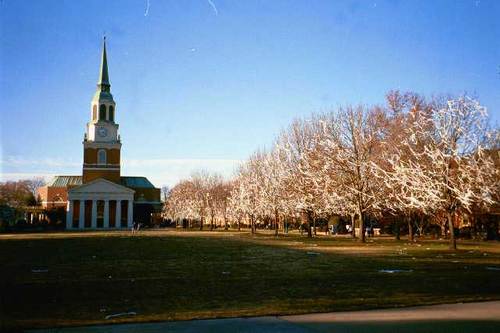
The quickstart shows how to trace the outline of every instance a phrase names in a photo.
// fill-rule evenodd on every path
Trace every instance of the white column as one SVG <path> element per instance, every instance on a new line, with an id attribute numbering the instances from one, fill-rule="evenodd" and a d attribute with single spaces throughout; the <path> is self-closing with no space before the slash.
<path id="1" fill-rule="evenodd" d="M 66 222 L 66 229 L 70 229 L 72 228 L 73 216 L 73 209 L 74 209 L 73 205 L 73 201 L 68 199 L 67 203 Z"/>
<path id="2" fill-rule="evenodd" d="M 80 200 L 79 203 L 80 203 L 79 212 L 79 229 L 84 229 L 85 225 L 85 200 Z"/>
<path id="3" fill-rule="evenodd" d="M 127 223 L 127 228 L 131 229 L 133 226 L 133 200 L 129 200 L 128 202 Z"/>
<path id="4" fill-rule="evenodd" d="M 92 212 L 91 223 L 91 227 L 92 229 L 96 229 L 97 225 L 97 200 L 92 200 Z"/>
<path id="5" fill-rule="evenodd" d="M 121 200 L 116 200 L 116 204 L 115 221 L 115 228 L 121 228 Z"/>
<path id="6" fill-rule="evenodd" d="M 109 227 L 109 201 L 107 198 L 104 203 L 104 218 L 103 227 L 104 229 L 108 229 Z"/>

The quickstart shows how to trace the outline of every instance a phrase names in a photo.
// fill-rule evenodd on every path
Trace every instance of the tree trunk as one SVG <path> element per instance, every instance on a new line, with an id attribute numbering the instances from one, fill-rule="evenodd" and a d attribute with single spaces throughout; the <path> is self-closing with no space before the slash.
<path id="1" fill-rule="evenodd" d="M 457 249 L 455 236 L 454 233 L 454 225 L 453 220 L 454 214 L 450 212 L 447 212 L 447 217 L 450 235 L 450 239 L 449 248 L 451 250 L 455 250 Z"/>
<path id="2" fill-rule="evenodd" d="M 241 231 L 241 218 L 238 218 L 237 222 L 238 226 L 238 231 Z"/>
<path id="3" fill-rule="evenodd" d="M 441 223 L 440 225 L 441 229 L 441 237 L 445 238 L 446 236 L 446 221 L 445 223 Z"/>
<path id="4" fill-rule="evenodd" d="M 255 226 L 254 216 L 252 214 L 251 217 L 251 231 L 252 235 L 256 233 Z"/>
<path id="5" fill-rule="evenodd" d="M 408 233 L 408 240 L 412 242 L 414 241 L 414 237 L 412 224 L 411 217 L 409 216 L 407 217 Z"/>
<path id="6" fill-rule="evenodd" d="M 278 228 L 279 218 L 277 210 L 275 212 L 275 235 L 277 238 L 278 234 Z"/>
<path id="7" fill-rule="evenodd" d="M 314 216 L 313 219 L 313 232 L 314 236 L 318 235 L 316 233 L 316 216 Z"/>
<path id="8" fill-rule="evenodd" d="M 425 235 L 425 229 L 424 231 L 425 227 L 424 225 L 425 221 L 425 217 L 426 216 L 422 215 L 420 217 L 420 225 L 418 230 L 419 232 L 419 237 L 423 237 L 424 233 Z"/>
<path id="9" fill-rule="evenodd" d="M 351 232 L 352 238 L 356 238 L 355 225 L 355 214 L 352 214 L 350 215 L 351 219 Z"/>
<path id="10" fill-rule="evenodd" d="M 312 234 L 311 221 L 311 213 L 309 210 L 306 214 L 307 222 L 307 228 L 308 238 L 312 238 Z"/>
<path id="11" fill-rule="evenodd" d="M 365 237 L 364 220 L 363 214 L 361 213 L 361 209 L 359 213 L 360 234 L 359 241 L 363 243 L 366 241 Z"/>
<path id="12" fill-rule="evenodd" d="M 200 231 L 203 230 L 204 219 L 202 215 L 200 225 Z"/>
<path id="13" fill-rule="evenodd" d="M 211 215 L 210 226 L 210 231 L 213 231 L 214 227 L 214 219 L 213 215 Z"/>

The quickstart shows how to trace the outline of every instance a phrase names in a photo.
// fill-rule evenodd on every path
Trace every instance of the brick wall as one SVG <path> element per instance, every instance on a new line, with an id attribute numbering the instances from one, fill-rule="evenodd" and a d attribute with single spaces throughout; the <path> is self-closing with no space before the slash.
<path id="1" fill-rule="evenodd" d="M 66 205 L 67 197 L 67 193 L 68 189 L 65 187 L 53 187 L 45 186 L 38 189 L 38 195 L 40 196 L 42 203 L 42 207 L 52 209 L 50 208 L 65 207 Z"/>

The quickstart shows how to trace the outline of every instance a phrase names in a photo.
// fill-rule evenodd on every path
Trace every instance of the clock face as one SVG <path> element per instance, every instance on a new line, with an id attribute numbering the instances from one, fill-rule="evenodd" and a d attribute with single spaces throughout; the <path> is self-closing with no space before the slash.
<path id="1" fill-rule="evenodd" d="M 101 137 L 106 137 L 107 135 L 107 129 L 103 127 L 100 127 L 98 130 L 98 135 Z"/>

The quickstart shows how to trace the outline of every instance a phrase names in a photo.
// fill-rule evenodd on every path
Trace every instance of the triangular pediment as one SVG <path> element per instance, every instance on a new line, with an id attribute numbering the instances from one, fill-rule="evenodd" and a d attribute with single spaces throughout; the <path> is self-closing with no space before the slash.
<path id="1" fill-rule="evenodd" d="M 132 194 L 136 192 L 129 188 L 119 184 L 109 181 L 105 179 L 100 178 L 90 182 L 73 188 L 68 191 L 69 194 L 85 193 L 114 194 Z"/>

